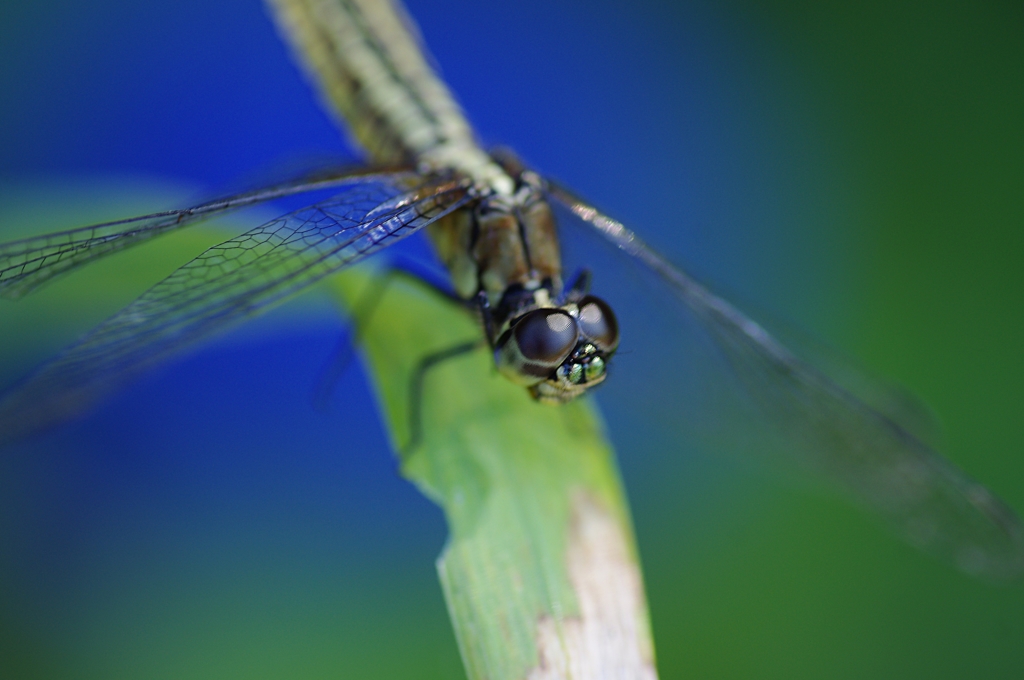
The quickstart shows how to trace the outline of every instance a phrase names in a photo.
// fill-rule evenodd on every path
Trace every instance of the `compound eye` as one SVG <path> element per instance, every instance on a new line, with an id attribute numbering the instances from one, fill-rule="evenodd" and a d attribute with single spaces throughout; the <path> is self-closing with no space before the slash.
<path id="1" fill-rule="evenodd" d="M 511 330 L 520 353 L 527 361 L 549 365 L 553 368 L 562 362 L 574 349 L 578 340 L 579 332 L 576 320 L 563 310 L 542 309 L 530 312 L 523 316 Z"/>
<path id="2" fill-rule="evenodd" d="M 611 352 L 615 350 L 619 341 L 619 333 L 616 318 L 609 305 L 601 299 L 591 295 L 585 295 L 578 303 L 580 332 L 606 352 Z"/>

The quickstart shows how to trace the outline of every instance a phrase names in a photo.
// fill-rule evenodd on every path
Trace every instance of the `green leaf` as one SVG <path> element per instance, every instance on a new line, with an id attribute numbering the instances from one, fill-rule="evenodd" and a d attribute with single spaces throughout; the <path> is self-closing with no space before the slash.
<path id="1" fill-rule="evenodd" d="M 562 406 L 541 405 L 496 373 L 486 347 L 437 363 L 425 373 L 421 395 L 412 394 L 413 374 L 427 356 L 482 337 L 473 315 L 427 286 L 404 277 L 359 270 L 338 277 L 330 284 L 347 309 L 361 310 L 357 323 L 364 354 L 403 474 L 444 509 L 450 528 L 450 538 L 437 567 L 468 675 L 471 679 L 655 677 L 654 656 L 638 560 L 628 511 L 613 454 L 594 403 L 587 398 Z M 411 411 L 414 398 L 422 403 L 422 438 L 411 443 Z M 370 314 L 361 302 L 381 293 L 379 303 Z"/>

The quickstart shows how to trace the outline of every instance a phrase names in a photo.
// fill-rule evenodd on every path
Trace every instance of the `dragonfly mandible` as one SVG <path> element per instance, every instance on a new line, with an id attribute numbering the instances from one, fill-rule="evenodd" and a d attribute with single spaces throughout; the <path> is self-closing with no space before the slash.
<path id="1" fill-rule="evenodd" d="M 742 312 L 648 247 L 635 233 L 545 176 L 519 164 L 512 156 L 484 152 L 449 89 L 429 65 L 399 6 L 374 0 L 270 0 L 278 22 L 331 109 L 340 116 L 369 159 L 372 170 L 321 175 L 182 209 L 0 244 L 0 295 L 13 299 L 101 257 L 235 209 L 316 190 L 336 189 L 336 197 L 283 216 L 205 251 L 40 368 L 0 399 L 0 439 L 17 437 L 51 426 L 183 347 L 284 300 L 324 278 L 426 228 L 451 274 L 454 291 L 475 304 L 498 368 L 539 400 L 563 402 L 602 382 L 619 340 L 614 314 L 606 303 L 586 292 L 587 276 L 565 285 L 550 205 L 561 204 L 612 244 L 653 272 L 706 330 L 765 411 L 795 430 L 793 446 L 805 451 L 801 462 L 831 476 L 882 514 L 904 536 L 966 570 L 994 576 L 1014 576 L 1024 570 L 1024 531 L 1013 511 L 892 418 L 857 398 L 790 350 Z"/>

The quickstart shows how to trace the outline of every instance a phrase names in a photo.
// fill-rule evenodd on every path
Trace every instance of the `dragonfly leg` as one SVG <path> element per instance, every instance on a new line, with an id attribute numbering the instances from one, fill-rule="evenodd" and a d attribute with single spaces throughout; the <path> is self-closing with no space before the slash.
<path id="1" fill-rule="evenodd" d="M 478 311 L 484 328 L 486 338 L 489 345 L 494 349 L 494 339 L 497 335 L 497 331 L 489 299 L 485 291 L 479 290 L 472 303 Z"/>
<path id="2" fill-rule="evenodd" d="M 344 332 L 339 339 L 336 346 L 318 376 L 311 394 L 311 401 L 315 410 L 325 413 L 329 410 L 329 400 L 338 382 L 350 363 L 353 355 L 353 347 L 354 339 Z"/>
<path id="3" fill-rule="evenodd" d="M 592 280 L 592 274 L 590 270 L 585 268 L 580 268 L 569 280 L 569 282 L 559 297 L 558 301 L 558 305 L 562 305 L 570 301 L 574 301 L 580 299 L 589 292 Z"/>
<path id="4" fill-rule="evenodd" d="M 400 278 L 410 279 L 463 308 L 476 306 L 475 301 L 466 301 L 444 287 L 435 273 L 412 261 L 403 258 L 394 260 L 378 275 L 374 277 L 350 312 L 352 332 L 341 336 L 338 343 L 321 372 L 312 392 L 312 403 L 317 411 L 327 412 L 329 401 L 335 387 L 354 357 L 354 349 L 361 340 L 363 330 L 371 321 L 380 303 L 392 282 Z"/>
<path id="5" fill-rule="evenodd" d="M 431 369 L 449 360 L 480 349 L 487 345 L 487 341 L 482 338 L 477 340 L 461 343 L 430 354 L 422 358 L 412 373 L 410 382 L 409 405 L 409 440 L 402 450 L 403 456 L 410 454 L 422 443 L 423 432 L 422 413 L 422 405 L 423 389 L 426 376 Z"/>

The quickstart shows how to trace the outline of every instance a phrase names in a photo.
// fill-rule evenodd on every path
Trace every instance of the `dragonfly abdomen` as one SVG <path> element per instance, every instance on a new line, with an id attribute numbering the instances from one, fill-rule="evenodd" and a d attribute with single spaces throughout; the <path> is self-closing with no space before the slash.
<path id="1" fill-rule="evenodd" d="M 514 181 L 481 149 L 458 103 L 425 59 L 423 48 L 410 19 L 388 0 L 269 0 L 285 38 L 333 110 L 342 114 L 342 121 L 373 163 L 382 165 L 413 164 L 429 171 L 453 171 L 471 178 L 477 187 L 506 195 L 514 191 Z"/>

